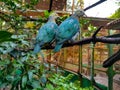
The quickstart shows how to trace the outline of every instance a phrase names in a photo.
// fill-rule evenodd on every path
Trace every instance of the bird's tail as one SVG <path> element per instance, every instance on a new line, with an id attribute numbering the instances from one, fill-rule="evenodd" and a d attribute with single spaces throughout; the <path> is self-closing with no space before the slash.
<path id="1" fill-rule="evenodd" d="M 60 51 L 61 48 L 63 44 L 57 44 L 54 49 L 53 51 L 56 52 Z"/>
<path id="2" fill-rule="evenodd" d="M 41 49 L 40 44 L 36 44 L 34 48 L 33 54 L 41 53 L 40 54 L 43 60 L 43 62 L 45 62 L 44 57 L 44 55 L 41 51 Z"/>
<path id="3" fill-rule="evenodd" d="M 36 54 L 40 52 L 41 48 L 39 44 L 36 44 L 34 48 L 33 53 Z"/>

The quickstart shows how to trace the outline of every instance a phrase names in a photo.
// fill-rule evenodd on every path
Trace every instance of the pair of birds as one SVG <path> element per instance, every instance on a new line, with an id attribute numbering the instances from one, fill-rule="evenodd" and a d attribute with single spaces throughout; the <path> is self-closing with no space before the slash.
<path id="1" fill-rule="evenodd" d="M 55 40 L 56 41 L 56 45 L 54 49 L 54 52 L 58 52 L 61 48 L 64 43 L 65 42 L 69 40 L 73 40 L 71 39 L 79 32 L 80 26 L 79 21 L 79 17 L 83 16 L 85 15 L 84 11 L 80 10 L 77 10 L 75 13 L 65 20 L 58 26 L 55 21 L 55 19 L 59 16 L 54 13 L 51 15 L 50 16 L 48 22 L 45 24 L 40 28 L 36 38 L 36 43 L 34 47 L 34 54 L 36 54 L 40 52 L 43 58 L 43 55 L 40 51 L 42 46 L 47 43 L 50 43 Z M 103 63 L 103 67 L 108 67 L 114 64 L 114 63 L 120 59 L 120 49 L 119 51 L 109 58 Z"/>
<path id="2" fill-rule="evenodd" d="M 47 23 L 45 24 L 40 28 L 36 38 L 36 43 L 34 49 L 33 53 L 34 52 L 36 55 L 39 51 L 40 52 L 42 46 L 47 43 L 51 43 L 54 39 L 56 42 L 56 46 L 55 44 L 54 52 L 58 52 L 61 48 L 64 43 L 65 42 L 72 39 L 72 37 L 73 37 L 79 32 L 80 26 L 79 21 L 79 17 L 84 16 L 82 15 L 86 15 L 85 14 L 83 10 L 77 10 L 75 13 L 65 20 L 58 26 L 55 21 L 55 19 L 59 16 L 54 13 L 49 16 L 49 19 Z"/>

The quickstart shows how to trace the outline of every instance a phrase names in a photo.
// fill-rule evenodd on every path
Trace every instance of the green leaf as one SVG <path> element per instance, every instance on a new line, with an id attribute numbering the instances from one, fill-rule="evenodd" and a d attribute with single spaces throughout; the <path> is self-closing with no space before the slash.
<path id="1" fill-rule="evenodd" d="M 45 75 L 43 75 L 40 79 L 43 84 L 45 84 L 47 81 L 47 79 Z"/>
<path id="2" fill-rule="evenodd" d="M 18 75 L 21 75 L 22 73 L 22 71 L 18 69 L 14 72 Z"/>
<path id="3" fill-rule="evenodd" d="M 27 83 L 27 76 L 25 74 L 22 78 L 22 88 L 26 88 L 25 87 Z"/>
<path id="4" fill-rule="evenodd" d="M 32 87 L 35 88 L 40 88 L 40 82 L 35 80 L 33 80 L 32 83 Z"/>
<path id="5" fill-rule="evenodd" d="M 33 72 L 34 71 L 30 70 L 28 72 L 28 78 L 31 82 L 33 77 Z"/>
<path id="6" fill-rule="evenodd" d="M 7 85 L 7 83 L 1 83 L 0 81 L 0 88 L 5 88 Z"/>
<path id="7" fill-rule="evenodd" d="M 13 82 L 12 83 L 12 88 L 13 88 L 18 85 L 20 80 L 21 80 L 21 77 L 17 76 L 19 77 L 15 77 Z"/>
<path id="8" fill-rule="evenodd" d="M 52 84 L 48 84 L 47 83 L 46 88 L 48 88 L 48 90 L 55 90 Z"/>
<path id="9" fill-rule="evenodd" d="M 8 81 L 13 81 L 14 79 L 14 77 L 10 75 L 7 75 L 6 78 Z"/>
<path id="10" fill-rule="evenodd" d="M 115 12 L 115 13 L 110 16 L 110 18 L 115 18 L 113 19 L 120 18 L 120 8 L 118 8 Z"/>
<path id="11" fill-rule="evenodd" d="M 12 33 L 5 31 L 0 31 L 0 39 L 3 38 L 8 38 L 12 36 Z"/>
<path id="12" fill-rule="evenodd" d="M 50 15 L 51 14 L 54 12 L 49 12 L 46 10 L 45 9 L 44 14 L 45 18 L 48 18 Z"/>
<path id="13" fill-rule="evenodd" d="M 3 60 L 1 61 L 0 62 L 0 66 L 7 66 L 5 65 L 10 64 L 10 60 Z"/>
<path id="14" fill-rule="evenodd" d="M 0 43 L 6 41 L 16 41 L 18 39 L 15 39 L 11 38 L 12 34 L 12 33 L 5 31 L 0 31 Z"/>
<path id="15" fill-rule="evenodd" d="M 46 9 L 44 12 L 44 16 L 47 18 L 48 18 L 50 14 Z"/>
<path id="16" fill-rule="evenodd" d="M 36 88 L 31 90 L 47 90 L 47 89 L 44 89 L 45 88 L 39 87 L 39 88 Z M 49 89 L 48 90 L 49 90 Z"/>
<path id="17" fill-rule="evenodd" d="M 21 40 L 21 43 L 25 45 L 29 46 L 29 42 L 27 41 Z"/>

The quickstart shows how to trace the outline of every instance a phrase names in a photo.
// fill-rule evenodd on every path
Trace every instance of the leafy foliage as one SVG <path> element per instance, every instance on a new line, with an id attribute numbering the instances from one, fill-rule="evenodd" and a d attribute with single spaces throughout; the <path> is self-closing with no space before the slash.
<path id="1" fill-rule="evenodd" d="M 0 15 L 0 54 L 0 88 L 4 88 L 8 86 L 11 90 L 18 90 L 16 89 L 24 90 L 28 89 L 30 90 L 36 88 L 42 88 L 46 81 L 46 75 L 44 75 L 44 69 L 43 65 L 39 60 L 34 57 L 36 56 L 30 56 L 33 55 L 29 52 L 25 52 L 17 51 L 21 48 L 27 49 L 33 46 L 33 42 L 31 42 L 30 43 L 29 38 L 32 38 L 33 34 L 37 31 L 35 31 L 36 27 L 34 27 L 38 24 L 42 25 L 41 24 L 41 22 L 39 20 L 34 22 L 30 21 L 25 21 L 24 23 L 25 18 L 24 16 L 19 14 L 15 11 L 20 10 L 22 11 L 22 13 L 26 11 L 24 10 L 30 9 L 34 9 L 34 5 L 37 4 L 38 0 L 31 0 L 30 3 L 25 3 L 25 5 L 22 1 L 18 0 L 0 0 L 2 2 L 0 6 L 1 10 L 0 13 L 3 13 L 1 14 Z M 13 58 L 10 57 L 11 54 Z M 18 50 L 15 49 L 17 48 Z M 44 84 L 43 82 L 44 80 Z M 17 57 L 18 56 L 20 57 Z"/>
<path id="2" fill-rule="evenodd" d="M 1 60 L 0 67 L 0 88 L 6 87 L 7 86 L 11 87 L 11 90 L 16 89 L 18 89 L 18 86 L 21 90 L 25 89 L 23 90 L 36 88 L 40 88 L 42 87 L 41 84 L 45 84 L 40 80 L 46 79 L 45 75 L 43 78 L 43 65 L 39 62 L 41 61 L 34 59 L 36 58 L 30 58 L 31 56 L 29 54 L 20 60 L 11 60 L 7 59 Z M 46 84 L 46 81 L 45 82 Z"/>
<path id="3" fill-rule="evenodd" d="M 70 78 L 71 79 L 73 75 L 70 75 L 66 77 L 56 74 L 51 77 L 46 77 L 50 74 L 48 71 L 38 59 L 36 56 L 33 56 L 30 51 L 25 52 L 20 49 L 22 49 L 24 50 L 32 48 L 34 44 L 35 36 L 39 27 L 46 22 L 48 17 L 51 14 L 46 11 L 44 13 L 44 17 L 41 17 L 41 15 L 38 19 L 34 19 L 30 17 L 25 16 L 26 11 L 28 10 L 35 9 L 34 5 L 36 5 L 39 0 L 30 0 L 30 2 L 25 2 L 27 3 L 21 2 L 25 0 L 0 0 L 1 4 L 0 2 L 0 88 L 10 87 L 9 88 L 9 89 L 14 90 L 39 90 L 43 90 L 46 88 L 49 90 L 70 90 L 71 88 L 74 90 L 78 89 L 78 88 L 82 89 L 77 85 L 81 83 L 78 81 L 74 82 L 70 82 Z M 68 17 L 68 15 L 64 15 L 66 16 L 60 17 L 57 21 L 58 25 L 59 24 Z M 50 71 L 52 74 L 54 73 Z M 20 11 L 20 13 L 17 12 Z M 55 89 L 53 88 L 56 87 Z M 48 80 L 49 78 L 49 82 Z"/>
<path id="4" fill-rule="evenodd" d="M 83 37 L 88 37 L 92 35 L 92 34 L 98 29 L 90 24 L 88 27 L 88 31 L 83 33 Z"/>
<path id="5" fill-rule="evenodd" d="M 19 9 L 20 10 L 24 10 L 22 11 L 29 9 L 33 9 L 34 8 L 34 4 L 35 5 L 40 1 L 38 0 L 30 0 L 30 2 L 27 2 L 29 3 L 19 0 L 0 0 L 0 1 L 4 3 L 1 7 L 3 7 L 8 10 L 13 10 L 14 11 Z M 10 7 L 8 7 L 4 6 L 6 5 Z"/>
<path id="6" fill-rule="evenodd" d="M 5 31 L 0 31 L 0 43 L 7 41 L 13 41 L 18 40 L 11 37 L 12 35 L 12 33 Z"/>
<path id="7" fill-rule="evenodd" d="M 68 19 L 69 15 L 64 15 L 60 17 L 56 20 L 57 24 L 63 23 L 61 22 L 64 21 L 67 17 Z"/>
<path id="8" fill-rule="evenodd" d="M 71 82 L 71 81 L 74 75 L 72 74 L 70 74 L 67 76 L 66 77 L 60 74 L 53 74 L 55 75 L 51 75 L 53 76 L 47 79 L 51 82 L 50 83 L 46 85 L 46 88 L 49 90 L 92 90 L 94 89 L 90 87 L 88 88 L 81 88 L 80 85 L 80 81 L 76 80 L 77 81 Z"/>
<path id="9" fill-rule="evenodd" d="M 74 75 L 70 74 L 66 77 L 64 77 L 58 74 L 56 74 L 51 77 L 53 78 L 49 78 L 50 82 L 54 83 L 52 84 L 56 86 L 54 87 L 58 89 L 55 90 L 63 90 L 61 89 L 66 90 L 67 90 L 71 88 L 71 89 L 75 90 L 73 89 L 77 89 L 76 88 L 72 82 L 70 82 L 70 80 L 73 76 Z M 49 87 L 49 86 L 50 85 L 46 86 Z"/>
<path id="10" fill-rule="evenodd" d="M 116 10 L 114 14 L 109 17 L 111 18 L 115 18 L 113 19 L 120 18 L 120 8 Z"/>
<path id="11" fill-rule="evenodd" d="M 112 14 L 109 18 L 114 18 L 112 19 L 120 18 L 120 8 L 119 8 L 115 11 L 116 12 Z M 120 0 L 116 1 L 116 3 L 119 7 L 120 5 L 120 1 L 118 1 Z"/>

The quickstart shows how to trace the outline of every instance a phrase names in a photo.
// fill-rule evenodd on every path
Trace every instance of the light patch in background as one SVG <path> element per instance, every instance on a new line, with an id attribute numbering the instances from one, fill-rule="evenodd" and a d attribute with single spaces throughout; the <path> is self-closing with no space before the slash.
<path id="1" fill-rule="evenodd" d="M 120 5 L 119 7 L 117 3 L 116 5 L 116 2 L 120 1 L 120 0 L 108 0 L 90 9 L 85 12 L 87 16 L 94 17 L 100 17 L 107 18 L 108 17 L 116 11 L 114 10 L 118 10 L 116 9 L 120 8 Z M 100 0 L 84 0 L 84 8 L 85 8 L 89 6 L 98 1 Z"/>

